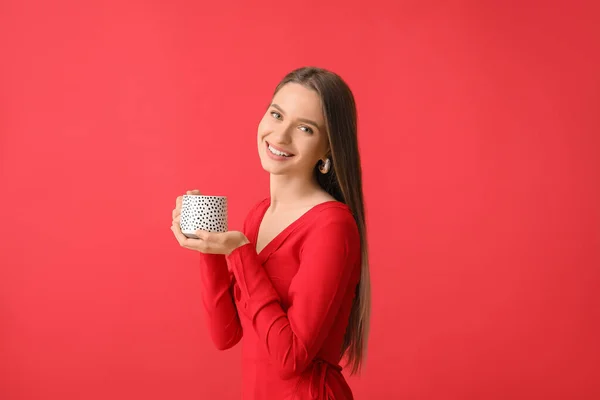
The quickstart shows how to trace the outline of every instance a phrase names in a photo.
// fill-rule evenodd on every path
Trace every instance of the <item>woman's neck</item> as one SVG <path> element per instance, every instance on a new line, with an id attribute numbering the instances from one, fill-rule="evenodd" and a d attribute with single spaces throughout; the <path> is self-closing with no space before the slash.
<path id="1" fill-rule="evenodd" d="M 278 209 L 289 209 L 301 207 L 310 202 L 314 195 L 322 190 L 317 181 L 306 177 L 294 177 L 286 175 L 270 175 L 270 186 L 271 210 L 274 211 Z"/>

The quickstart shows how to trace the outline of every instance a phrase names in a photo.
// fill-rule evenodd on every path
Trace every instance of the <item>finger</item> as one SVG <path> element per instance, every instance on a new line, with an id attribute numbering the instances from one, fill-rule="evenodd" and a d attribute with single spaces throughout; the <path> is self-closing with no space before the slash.
<path id="1" fill-rule="evenodd" d="M 207 242 L 212 242 L 214 239 L 214 234 L 211 232 L 199 229 L 195 231 L 195 234 L 198 238 Z"/>
<path id="2" fill-rule="evenodd" d="M 183 247 L 189 248 L 190 243 L 187 241 L 191 240 L 185 236 L 182 232 L 179 226 L 172 224 L 171 229 L 180 245 Z"/>
<path id="3" fill-rule="evenodd" d="M 223 247 L 224 241 L 224 237 L 222 233 L 218 232 L 214 232 L 202 230 L 198 230 L 193 233 L 198 237 L 198 241 L 203 253 L 211 254 L 215 252 L 220 253 L 220 249 Z"/>
<path id="4" fill-rule="evenodd" d="M 183 196 L 178 196 L 176 199 L 176 209 L 181 209 L 182 204 L 182 200 Z"/>
<path id="5" fill-rule="evenodd" d="M 183 246 L 182 241 L 180 240 L 182 240 L 177 231 L 174 225 L 171 225 L 170 228 L 174 235 L 177 241 L 180 245 L 181 246 Z"/>
<path id="6" fill-rule="evenodd" d="M 172 217 L 173 219 L 178 216 L 180 215 L 180 210 L 178 209 L 173 209 L 172 213 Z"/>
<path id="7" fill-rule="evenodd" d="M 180 215 L 177 215 L 177 216 L 173 218 L 173 221 L 175 224 L 180 226 Z"/>
<path id="8" fill-rule="evenodd" d="M 207 245 L 204 241 L 192 238 L 189 238 L 183 234 L 179 225 L 172 224 L 171 229 L 176 237 L 180 245 L 185 248 L 202 252 L 206 252 Z"/>
<path id="9" fill-rule="evenodd" d="M 187 192 L 188 195 L 199 195 L 201 194 L 199 190 L 195 189 L 194 190 L 188 191 Z"/>

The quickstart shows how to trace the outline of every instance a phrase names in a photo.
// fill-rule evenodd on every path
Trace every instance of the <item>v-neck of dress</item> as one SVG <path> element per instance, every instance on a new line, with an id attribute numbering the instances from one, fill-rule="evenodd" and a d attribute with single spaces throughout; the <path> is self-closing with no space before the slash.
<path id="1" fill-rule="evenodd" d="M 336 200 L 329 200 L 313 206 L 306 211 L 288 225 L 268 242 L 257 254 L 259 258 L 264 262 L 265 254 L 268 257 L 270 249 L 275 246 L 280 242 L 284 241 L 288 233 L 305 220 L 312 213 L 326 205 L 333 203 L 340 203 Z M 258 241 L 258 237 L 264 217 L 271 203 L 270 197 L 264 202 L 266 203 L 258 216 L 258 220 L 254 234 L 254 239 L 255 251 Z"/>

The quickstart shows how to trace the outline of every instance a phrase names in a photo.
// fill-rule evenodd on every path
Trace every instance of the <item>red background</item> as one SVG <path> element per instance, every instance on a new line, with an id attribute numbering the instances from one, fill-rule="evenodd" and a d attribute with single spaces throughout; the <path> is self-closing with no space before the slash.
<path id="1" fill-rule="evenodd" d="M 301 65 L 317 65 L 337 71 L 349 82 L 357 98 L 372 265 L 373 305 L 370 351 L 364 375 L 350 380 L 357 399 L 599 399 L 600 243 L 599 35 L 597 6 L 574 1 L 560 3 L 525 1 L 274 2 L 110 1 L 103 2 L 4 0 L 0 6 L 0 219 L 0 397 L 4 399 L 236 399 L 240 397 L 240 347 L 222 353 L 212 348 L 202 316 L 196 255 L 178 246 L 169 228 L 175 197 L 190 188 L 230 196 L 230 228 L 238 230 L 249 207 L 268 193 L 268 176 L 261 170 L 255 143 L 256 128 L 277 81 L 288 71 Z"/>

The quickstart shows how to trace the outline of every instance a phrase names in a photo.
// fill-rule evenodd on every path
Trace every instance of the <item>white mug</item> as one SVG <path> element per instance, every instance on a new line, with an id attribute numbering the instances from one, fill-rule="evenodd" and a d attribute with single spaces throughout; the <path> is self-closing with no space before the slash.
<path id="1" fill-rule="evenodd" d="M 227 207 L 227 197 L 223 196 L 187 195 L 183 195 L 180 219 L 181 232 L 188 238 L 197 238 L 195 233 L 198 229 L 213 232 L 225 232 L 228 230 Z"/>

